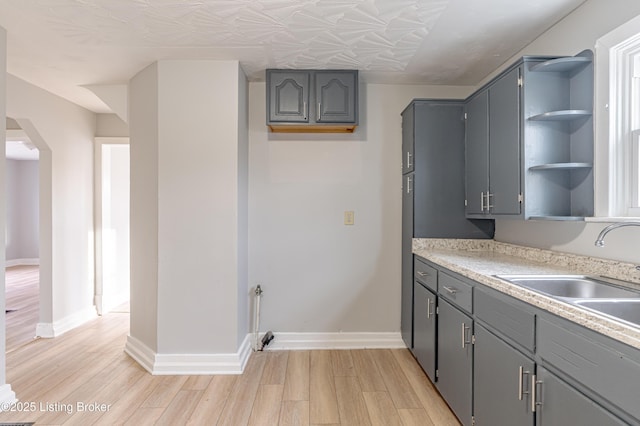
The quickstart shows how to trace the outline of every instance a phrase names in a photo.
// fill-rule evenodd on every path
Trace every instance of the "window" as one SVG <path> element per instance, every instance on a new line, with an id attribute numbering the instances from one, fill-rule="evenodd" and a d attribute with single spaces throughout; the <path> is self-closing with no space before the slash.
<path id="1" fill-rule="evenodd" d="M 640 17 L 637 17 L 602 37 L 596 44 L 596 165 L 596 216 L 615 217 L 640 217 Z"/>

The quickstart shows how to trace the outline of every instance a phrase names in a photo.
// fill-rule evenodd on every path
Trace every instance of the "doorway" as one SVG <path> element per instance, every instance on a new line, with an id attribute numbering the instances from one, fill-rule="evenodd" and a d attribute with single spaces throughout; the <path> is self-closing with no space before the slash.
<path id="1" fill-rule="evenodd" d="M 116 311 L 127 311 L 130 293 L 130 276 L 129 205 L 129 161 L 129 138 L 96 138 L 95 151 L 95 173 L 96 248 L 96 278 L 95 303 L 98 314 Z"/>
<path id="2" fill-rule="evenodd" d="M 6 235 L 5 239 L 6 255 L 5 286 L 6 350 L 10 351 L 28 342 L 33 338 L 39 317 L 40 250 L 39 225 L 39 199 L 40 195 L 39 182 L 39 151 L 15 120 L 7 119 L 7 133 L 5 149 L 6 163 L 5 171 L 6 193 Z"/>

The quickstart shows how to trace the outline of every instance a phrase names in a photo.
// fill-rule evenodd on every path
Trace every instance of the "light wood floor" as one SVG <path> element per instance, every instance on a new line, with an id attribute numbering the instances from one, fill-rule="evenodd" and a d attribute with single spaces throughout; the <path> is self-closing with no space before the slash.
<path id="1" fill-rule="evenodd" d="M 9 352 L 26 343 L 30 342 L 35 337 L 35 331 L 39 316 L 39 266 L 14 266 L 6 269 L 5 278 L 5 305 L 7 311 L 13 311 L 6 314 L 6 349 Z"/>
<path id="2" fill-rule="evenodd" d="M 236 376 L 151 376 L 123 352 L 129 325 L 129 315 L 126 311 L 108 314 L 54 339 L 38 339 L 17 346 L 7 353 L 7 380 L 25 408 L 36 410 L 28 412 L 0 413 L 0 422 L 34 422 L 45 425 L 107 425 L 118 424 L 137 425 L 156 424 L 179 425 L 334 425 L 438 425 L 459 425 L 456 419 L 407 350 L 275 351 L 259 352 L 252 354 L 244 373 Z M 78 402 L 87 404 L 94 403 L 109 405 L 106 412 L 78 411 Z"/>

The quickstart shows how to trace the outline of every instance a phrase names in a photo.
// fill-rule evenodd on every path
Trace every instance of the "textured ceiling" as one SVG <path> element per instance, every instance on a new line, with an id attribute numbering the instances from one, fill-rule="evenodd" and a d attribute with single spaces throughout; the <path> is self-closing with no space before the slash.
<path id="1" fill-rule="evenodd" d="M 474 85 L 503 62 L 580 4 L 584 0 L 531 0 L 518 2 L 515 8 L 513 0 L 1 0 L 0 5 L 0 23 L 8 32 L 8 72 L 97 112 L 105 112 L 109 109 L 83 85 L 126 83 L 139 70 L 158 59 L 237 59 L 251 80 L 263 79 L 264 68 L 337 68 L 360 69 L 368 81 L 464 85 Z"/>

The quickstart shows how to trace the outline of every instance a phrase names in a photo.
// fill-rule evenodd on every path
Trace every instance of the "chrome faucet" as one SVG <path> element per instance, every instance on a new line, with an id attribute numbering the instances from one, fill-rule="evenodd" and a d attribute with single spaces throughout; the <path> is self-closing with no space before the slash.
<path id="1" fill-rule="evenodd" d="M 596 247 L 604 247 L 604 239 L 607 234 L 614 229 L 622 227 L 631 226 L 640 226 L 640 222 L 622 222 L 609 225 L 602 230 L 594 243 Z"/>

